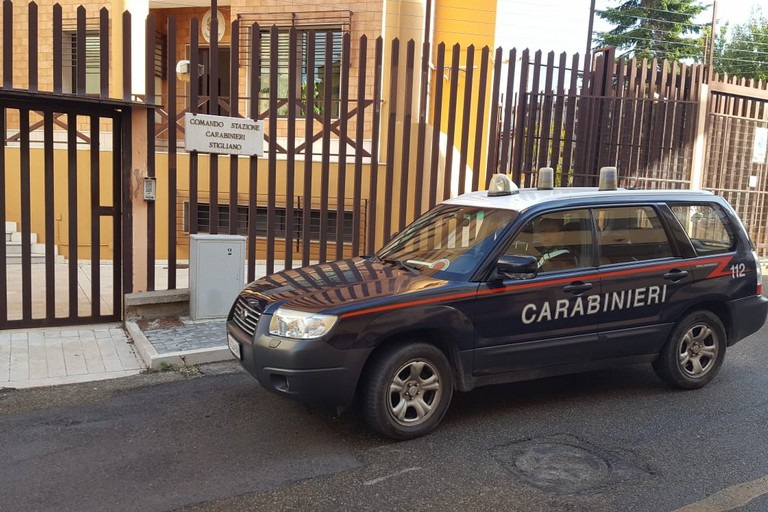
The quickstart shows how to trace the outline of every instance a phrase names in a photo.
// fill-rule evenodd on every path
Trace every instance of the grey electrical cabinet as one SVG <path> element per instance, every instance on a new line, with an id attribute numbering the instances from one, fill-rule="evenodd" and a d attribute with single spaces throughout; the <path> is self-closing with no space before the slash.
<path id="1" fill-rule="evenodd" d="M 236 235 L 206 235 L 192 234 L 190 238 L 190 265 L 189 270 L 190 316 L 192 320 L 226 317 L 235 299 L 244 286 L 245 237 Z"/>

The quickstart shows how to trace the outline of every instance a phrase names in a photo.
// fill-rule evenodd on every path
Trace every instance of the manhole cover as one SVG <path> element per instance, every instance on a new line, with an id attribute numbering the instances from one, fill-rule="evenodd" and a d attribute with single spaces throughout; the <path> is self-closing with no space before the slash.
<path id="1" fill-rule="evenodd" d="M 615 455 L 599 451 L 578 440 L 561 440 L 543 439 L 522 442 L 496 448 L 493 452 L 493 456 L 517 477 L 532 485 L 547 491 L 568 494 L 590 492 L 642 474 L 644 471 L 620 459 Z"/>

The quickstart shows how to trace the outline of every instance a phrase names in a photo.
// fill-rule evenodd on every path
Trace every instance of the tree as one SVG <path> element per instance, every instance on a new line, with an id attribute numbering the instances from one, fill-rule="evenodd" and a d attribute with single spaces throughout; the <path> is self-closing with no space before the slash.
<path id="1" fill-rule="evenodd" d="M 690 37 L 701 35 L 706 24 L 695 23 L 694 19 L 707 8 L 697 0 L 628 0 L 615 7 L 596 11 L 596 14 L 614 26 L 612 30 L 605 32 L 596 32 L 596 46 L 614 46 L 621 57 L 652 58 L 675 60 L 687 59 L 700 60 L 703 52 L 703 45 L 700 37 Z"/>
<path id="2" fill-rule="evenodd" d="M 717 73 L 761 80 L 768 80 L 768 21 L 759 7 L 754 7 L 747 23 L 735 25 L 730 38 L 725 37 L 727 30 L 722 31 L 720 40 L 716 42 L 715 52 L 713 64 Z"/>

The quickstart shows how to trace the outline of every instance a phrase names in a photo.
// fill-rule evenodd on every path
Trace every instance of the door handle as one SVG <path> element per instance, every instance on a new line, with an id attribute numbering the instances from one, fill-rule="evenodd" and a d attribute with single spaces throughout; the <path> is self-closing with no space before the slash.
<path id="1" fill-rule="evenodd" d="M 576 295 L 580 294 L 592 288 L 592 283 L 577 282 L 563 287 L 563 291 L 572 293 Z"/>
<path id="2" fill-rule="evenodd" d="M 673 270 L 663 275 L 664 278 L 673 282 L 676 282 L 681 280 L 688 276 L 688 271 L 680 270 Z"/>

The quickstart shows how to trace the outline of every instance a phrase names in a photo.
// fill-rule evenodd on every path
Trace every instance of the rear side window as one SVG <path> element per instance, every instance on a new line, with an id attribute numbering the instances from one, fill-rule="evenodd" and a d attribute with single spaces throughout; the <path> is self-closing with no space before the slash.
<path id="1" fill-rule="evenodd" d="M 734 235 L 733 227 L 727 215 L 719 205 L 712 204 L 680 205 L 671 204 L 671 208 L 681 225 L 688 235 L 698 255 L 707 255 L 731 252 L 736 249 L 737 239 Z"/>
<path id="2" fill-rule="evenodd" d="M 601 264 L 610 264 L 649 260 L 670 257 L 672 253 L 669 239 L 655 210 L 648 206 L 633 206 L 629 207 L 613 207 L 594 210 L 600 231 L 599 242 L 601 257 Z"/>

